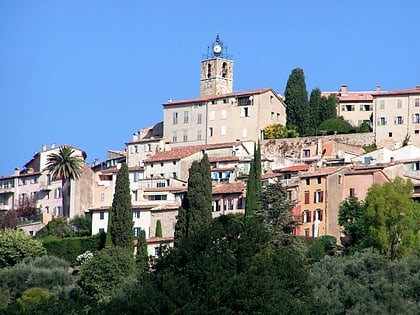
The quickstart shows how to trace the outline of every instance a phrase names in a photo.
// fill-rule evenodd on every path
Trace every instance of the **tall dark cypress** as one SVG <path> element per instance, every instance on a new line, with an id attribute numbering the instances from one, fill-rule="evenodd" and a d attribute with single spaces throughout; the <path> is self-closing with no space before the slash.
<path id="1" fill-rule="evenodd" d="M 292 72 L 288 79 L 285 91 L 286 114 L 287 120 L 286 126 L 290 129 L 296 129 L 298 133 L 302 136 L 307 134 L 309 126 L 310 115 L 309 111 L 308 98 L 308 94 L 306 88 L 305 78 L 303 70 L 298 68 L 292 70 Z"/>
<path id="2" fill-rule="evenodd" d="M 248 178 L 246 192 L 245 215 L 246 217 L 252 216 L 258 211 L 260 210 L 261 206 L 260 198 L 261 194 L 261 152 L 260 145 L 259 142 L 257 148 L 254 144 L 254 158 L 251 162 Z"/>
<path id="3" fill-rule="evenodd" d="M 196 161 L 193 162 L 189 170 L 188 187 L 188 191 L 183 201 L 178 213 L 176 226 L 175 227 L 175 246 L 177 246 L 182 239 L 191 235 L 198 231 L 202 227 L 208 224 L 212 221 L 211 206 L 212 189 L 210 165 L 207 154 L 205 154 L 200 162 Z"/>
<path id="4" fill-rule="evenodd" d="M 122 163 L 117 175 L 116 181 L 116 185 L 112 204 L 110 233 L 113 245 L 128 248 L 133 248 L 133 217 L 131 201 L 130 186 L 129 181 L 128 168 L 126 163 Z"/>

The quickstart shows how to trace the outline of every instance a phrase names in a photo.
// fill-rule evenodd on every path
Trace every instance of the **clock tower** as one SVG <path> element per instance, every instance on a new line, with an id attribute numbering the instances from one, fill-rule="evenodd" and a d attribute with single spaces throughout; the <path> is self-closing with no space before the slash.
<path id="1" fill-rule="evenodd" d="M 207 54 L 203 56 L 203 60 L 201 62 L 200 96 L 201 97 L 221 95 L 231 93 L 233 92 L 233 61 L 230 55 L 227 54 L 227 47 L 224 46 L 218 35 L 217 35 L 216 39 L 208 49 Z"/>

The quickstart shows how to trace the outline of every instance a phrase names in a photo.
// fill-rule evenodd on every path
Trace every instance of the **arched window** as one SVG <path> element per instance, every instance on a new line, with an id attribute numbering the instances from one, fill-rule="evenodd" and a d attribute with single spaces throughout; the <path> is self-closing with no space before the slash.
<path id="1" fill-rule="evenodd" d="M 212 69 L 211 68 L 211 64 L 208 64 L 207 67 L 207 78 L 210 78 L 211 76 Z"/>
<path id="2" fill-rule="evenodd" d="M 222 76 L 224 79 L 227 75 L 228 70 L 227 63 L 225 62 L 223 62 L 222 67 Z"/>

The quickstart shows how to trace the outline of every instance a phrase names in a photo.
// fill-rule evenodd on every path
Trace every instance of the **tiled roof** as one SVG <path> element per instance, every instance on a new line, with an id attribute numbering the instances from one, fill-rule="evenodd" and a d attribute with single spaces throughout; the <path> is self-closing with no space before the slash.
<path id="1" fill-rule="evenodd" d="M 300 173 L 300 176 L 301 178 L 306 177 L 311 177 L 318 176 L 329 175 L 334 173 L 339 170 L 343 168 L 344 167 L 338 166 L 340 167 L 326 167 L 316 168 L 313 170 L 309 170 L 306 172 Z"/>
<path id="2" fill-rule="evenodd" d="M 402 95 L 413 94 L 420 94 L 420 86 L 416 86 L 415 88 L 409 89 L 404 89 L 388 91 L 379 92 L 373 93 L 373 95 L 374 97 L 383 96 Z"/>
<path id="3" fill-rule="evenodd" d="M 215 162 L 234 162 L 239 161 L 239 158 L 236 156 L 220 156 L 218 157 L 209 157 L 209 161 L 210 163 Z"/>
<path id="4" fill-rule="evenodd" d="M 242 142 L 230 142 L 228 143 L 224 143 L 205 145 L 188 146 L 180 147 L 176 147 L 166 151 L 159 152 L 150 157 L 144 161 L 145 163 L 158 162 L 163 161 L 178 160 L 182 159 L 202 150 L 208 150 L 222 148 L 226 148 L 236 146 Z"/>
<path id="5" fill-rule="evenodd" d="M 276 173 L 272 172 L 270 173 L 266 173 L 261 175 L 261 179 L 265 179 L 274 178 L 281 176 L 279 173 Z"/>
<path id="6" fill-rule="evenodd" d="M 181 100 L 169 101 L 163 104 L 163 106 L 179 105 L 184 104 L 192 103 L 196 103 L 213 100 L 227 98 L 231 97 L 235 97 L 251 95 L 262 94 L 269 91 L 272 91 L 274 95 L 280 99 L 282 98 L 275 92 L 270 88 L 264 88 L 262 89 L 250 90 L 246 91 L 236 92 L 225 94 L 208 96 L 206 97 L 187 99 Z"/>
<path id="7" fill-rule="evenodd" d="M 235 183 L 221 183 L 213 184 L 212 187 L 212 194 L 221 194 L 238 193 L 242 193 L 244 189 L 244 183 L 242 182 L 237 182 Z"/>
<path id="8" fill-rule="evenodd" d="M 188 188 L 185 186 L 170 186 L 166 187 L 149 187 L 144 189 L 144 192 L 174 192 L 172 193 L 179 192 L 186 192 Z"/>
<path id="9" fill-rule="evenodd" d="M 278 172 L 283 173 L 286 172 L 292 172 L 307 171 L 309 169 L 310 165 L 306 164 L 301 164 L 303 165 L 296 165 L 283 168 L 275 171 Z"/>
<path id="10" fill-rule="evenodd" d="M 135 166 L 133 167 L 129 167 L 128 169 L 129 173 L 131 171 L 143 171 L 144 169 L 144 167 L 142 166 Z"/>
<path id="11" fill-rule="evenodd" d="M 372 94 L 376 93 L 373 91 L 361 91 L 359 92 L 348 92 L 344 95 L 340 95 L 340 93 L 338 92 L 322 92 L 321 95 L 327 97 L 332 94 L 335 94 L 341 103 L 347 102 L 368 101 L 373 101 L 373 97 Z"/>

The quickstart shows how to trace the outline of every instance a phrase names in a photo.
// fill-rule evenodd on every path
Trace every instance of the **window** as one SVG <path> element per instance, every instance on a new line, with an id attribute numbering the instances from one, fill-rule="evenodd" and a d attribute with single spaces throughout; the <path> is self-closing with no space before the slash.
<path id="1" fill-rule="evenodd" d="M 100 214 L 100 220 L 104 220 L 104 212 L 102 211 L 98 214 Z"/>
<path id="2" fill-rule="evenodd" d="M 309 204 L 310 202 L 310 193 L 309 191 L 305 191 L 304 194 L 304 198 L 305 204 Z"/>
<path id="3" fill-rule="evenodd" d="M 420 123 L 420 114 L 418 113 L 414 113 L 416 114 L 413 114 L 412 118 L 412 122 L 415 123 Z"/>
<path id="4" fill-rule="evenodd" d="M 189 115 L 188 111 L 184 111 L 184 124 L 187 124 L 189 121 Z"/>
<path id="5" fill-rule="evenodd" d="M 208 136 L 211 137 L 213 136 L 213 127 L 209 127 L 208 132 Z"/>
<path id="6" fill-rule="evenodd" d="M 222 136 L 226 135 L 226 126 L 221 126 L 221 134 Z"/>
<path id="7" fill-rule="evenodd" d="M 202 135 L 201 130 L 198 130 L 197 133 L 197 137 L 196 138 L 197 140 L 201 140 L 202 139 Z"/>
<path id="8" fill-rule="evenodd" d="M 402 100 L 397 100 L 397 108 L 402 108 Z"/>
<path id="9" fill-rule="evenodd" d="M 179 113 L 175 112 L 173 114 L 173 122 L 174 126 L 176 124 L 178 124 L 178 114 Z"/>
<path id="10" fill-rule="evenodd" d="M 338 175 L 338 184 L 342 184 L 342 175 Z"/>
<path id="11" fill-rule="evenodd" d="M 386 118 L 384 117 L 380 117 L 378 120 L 378 125 L 382 125 L 382 126 L 387 124 Z"/>
<path id="12" fill-rule="evenodd" d="M 395 124 L 400 125 L 404 123 L 404 120 L 402 116 L 396 116 L 394 122 Z"/>
<path id="13" fill-rule="evenodd" d="M 136 237 L 140 237 L 141 233 L 141 228 L 139 227 L 134 227 L 134 236 Z"/>
<path id="14" fill-rule="evenodd" d="M 54 198 L 57 199 L 61 198 L 61 188 L 56 188 L 54 191 Z"/>
<path id="15" fill-rule="evenodd" d="M 183 132 L 183 142 L 187 142 L 188 140 L 188 133 L 185 129 Z"/>
<path id="16" fill-rule="evenodd" d="M 363 104 L 361 105 L 360 106 L 360 111 L 372 111 L 373 109 L 373 105 Z"/>
<path id="17" fill-rule="evenodd" d="M 415 107 L 420 107 L 420 98 L 415 98 Z"/>
<path id="18" fill-rule="evenodd" d="M 215 120 L 215 111 L 210 111 L 209 116 L 209 120 Z"/>
<path id="19" fill-rule="evenodd" d="M 305 180 L 305 184 L 308 185 L 310 185 L 310 178 L 306 178 Z"/>
<path id="20" fill-rule="evenodd" d="M 248 129 L 244 128 L 242 130 L 242 138 L 247 138 L 247 130 Z"/>
<path id="21" fill-rule="evenodd" d="M 280 121 L 280 115 L 281 114 L 277 113 L 277 121 Z"/>
<path id="22" fill-rule="evenodd" d="M 172 172 L 172 178 L 177 179 L 177 173 L 176 172 Z"/>
<path id="23" fill-rule="evenodd" d="M 233 210 L 234 208 L 233 201 L 232 199 L 228 199 L 227 198 L 226 203 L 227 210 Z"/>
<path id="24" fill-rule="evenodd" d="M 134 182 L 138 182 L 140 178 L 140 173 L 138 172 L 134 172 Z"/>
<path id="25" fill-rule="evenodd" d="M 217 104 L 217 100 L 212 100 L 211 103 L 212 104 L 214 105 Z"/>
<path id="26" fill-rule="evenodd" d="M 306 238 L 309 238 L 310 236 L 310 228 L 305 228 L 304 230 L 304 234 Z"/>
<path id="27" fill-rule="evenodd" d="M 148 200 L 152 201 L 161 200 L 167 200 L 167 195 L 150 195 L 148 199 Z"/>
<path id="28" fill-rule="evenodd" d="M 274 120 L 274 116 L 275 118 L 274 113 L 274 112 L 271 112 L 271 119 Z"/>
<path id="29" fill-rule="evenodd" d="M 305 210 L 303 213 L 302 220 L 303 223 L 306 223 L 311 222 L 311 214 L 309 210 Z"/>
<path id="30" fill-rule="evenodd" d="M 102 192 L 100 194 L 100 200 L 103 201 L 105 200 L 105 194 L 106 193 Z"/>
<path id="31" fill-rule="evenodd" d="M 228 98 L 224 98 L 223 101 L 224 105 L 225 104 L 229 103 L 229 99 Z"/>
<path id="32" fill-rule="evenodd" d="M 175 130 L 172 134 L 172 142 L 177 142 L 177 133 Z"/>
<path id="33" fill-rule="evenodd" d="M 247 107 L 242 107 L 240 110 L 240 117 L 249 117 L 249 108 Z"/>
<path id="34" fill-rule="evenodd" d="M 311 156 L 310 151 L 310 149 L 304 149 L 303 152 L 303 157 L 310 157 Z"/>
<path id="35" fill-rule="evenodd" d="M 140 210 L 137 210 L 133 212 L 133 218 L 135 219 L 139 219 L 140 217 Z"/>
<path id="36" fill-rule="evenodd" d="M 392 137 L 393 135 L 392 131 L 391 133 L 390 131 L 388 134 L 388 137 Z"/>
<path id="37" fill-rule="evenodd" d="M 355 197 L 356 196 L 355 192 L 355 188 L 350 188 L 349 192 L 349 196 L 351 197 Z"/>
<path id="38" fill-rule="evenodd" d="M 353 111 L 355 110 L 355 106 L 353 105 L 342 105 L 342 111 L 346 112 L 349 111 Z"/>
<path id="39" fill-rule="evenodd" d="M 313 214 L 313 221 L 315 222 L 317 220 L 322 221 L 323 219 L 323 210 L 319 209 L 318 209 L 314 211 Z"/>
<path id="40" fill-rule="evenodd" d="M 104 228 L 99 228 L 99 232 L 98 230 L 99 234 L 101 234 L 105 233 L 105 232 Z"/>
<path id="41" fill-rule="evenodd" d="M 323 191 L 315 191 L 314 194 L 314 203 L 321 203 L 323 202 L 323 198 L 324 196 Z"/>
<path id="42" fill-rule="evenodd" d="M 197 124 L 202 124 L 202 115 L 200 112 L 197 116 Z"/>
<path id="43" fill-rule="evenodd" d="M 154 251 L 155 256 L 160 256 L 161 254 L 161 248 L 160 247 L 156 247 L 155 246 Z"/>
<path id="44" fill-rule="evenodd" d="M 227 119 L 227 113 L 225 109 L 224 108 L 221 112 L 221 119 L 223 120 Z"/>
<path id="45" fill-rule="evenodd" d="M 251 96 L 238 97 L 237 101 L 239 106 L 249 105 L 253 105 L 253 98 L 254 98 L 251 94 Z"/>
<path id="46" fill-rule="evenodd" d="M 317 177 L 317 183 L 320 184 L 321 184 L 321 177 Z"/>
<path id="47" fill-rule="evenodd" d="M 380 109 L 385 109 L 385 102 L 386 101 L 382 100 L 380 102 Z"/>
<path id="48" fill-rule="evenodd" d="M 419 129 L 415 129 L 417 130 L 414 130 L 414 134 L 420 134 L 420 130 Z"/>

